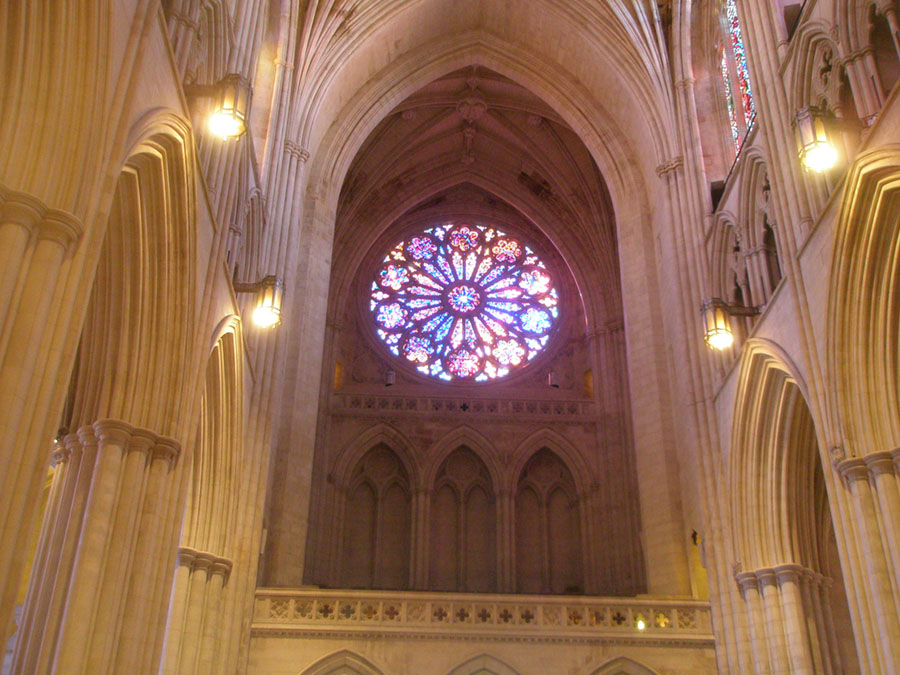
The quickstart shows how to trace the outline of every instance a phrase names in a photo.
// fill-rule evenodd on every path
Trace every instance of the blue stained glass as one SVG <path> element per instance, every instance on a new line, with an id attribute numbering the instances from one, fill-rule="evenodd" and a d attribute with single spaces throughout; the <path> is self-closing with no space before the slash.
<path id="1" fill-rule="evenodd" d="M 378 327 L 377 334 L 393 354 L 412 364 L 422 373 L 444 380 L 490 381 L 503 377 L 526 365 L 544 349 L 558 316 L 558 294 L 544 264 L 528 246 L 498 230 L 480 225 L 448 223 L 427 229 L 394 247 L 384 259 L 370 290 L 370 308 Z"/>

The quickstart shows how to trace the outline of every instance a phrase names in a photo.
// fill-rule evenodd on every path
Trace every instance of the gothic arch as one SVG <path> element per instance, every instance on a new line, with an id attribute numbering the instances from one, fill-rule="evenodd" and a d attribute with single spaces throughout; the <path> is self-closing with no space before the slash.
<path id="1" fill-rule="evenodd" d="M 426 464 L 423 470 L 423 487 L 428 490 L 434 483 L 438 471 L 446 458 L 457 449 L 462 446 L 468 448 L 482 461 L 489 471 L 492 482 L 496 489 L 504 483 L 498 467 L 499 461 L 498 451 L 492 442 L 475 429 L 466 425 L 461 425 L 448 433 L 432 445 L 426 453 Z"/>
<path id="2" fill-rule="evenodd" d="M 506 488 L 514 492 L 523 469 L 536 453 L 545 448 L 550 451 L 560 459 L 572 475 L 579 496 L 587 495 L 592 487 L 584 481 L 592 474 L 580 452 L 574 445 L 564 437 L 551 429 L 545 427 L 534 432 L 519 444 L 513 452 L 514 461 L 509 467 L 506 473 Z"/>
<path id="3" fill-rule="evenodd" d="M 642 664 L 627 657 L 622 656 L 613 659 L 607 662 L 595 670 L 591 671 L 590 675 L 658 675 L 657 672 Z"/>
<path id="4" fill-rule="evenodd" d="M 367 659 L 349 650 L 342 650 L 318 660 L 300 672 L 300 675 L 381 675 L 385 673 Z"/>
<path id="5" fill-rule="evenodd" d="M 367 452 L 378 445 L 383 444 L 391 449 L 398 457 L 406 470 L 411 486 L 417 488 L 426 484 L 423 475 L 423 469 L 411 442 L 401 431 L 387 424 L 379 423 L 363 432 L 347 445 L 337 457 L 331 470 L 339 489 L 346 489 L 352 477 L 352 473 L 358 463 Z"/>
<path id="6" fill-rule="evenodd" d="M 793 432 L 792 423 L 799 407 L 808 411 L 805 401 L 806 388 L 786 354 L 772 342 L 754 339 L 747 342 L 743 349 L 731 436 L 731 453 L 727 460 L 736 551 L 745 569 L 750 570 L 790 562 L 812 563 L 808 558 L 811 541 L 798 546 L 796 526 L 806 530 L 812 522 L 797 524 L 797 516 L 804 516 L 796 502 L 798 486 L 792 481 L 804 480 L 814 471 L 818 456 L 802 458 L 793 454 L 784 434 Z M 806 439 L 818 447 L 818 438 Z"/>
<path id="7" fill-rule="evenodd" d="M 313 221 L 334 213 L 343 179 L 363 140 L 368 137 L 376 125 L 397 103 L 438 77 L 471 64 L 478 63 L 527 86 L 562 115 L 587 146 L 605 178 L 611 182 L 611 192 L 619 219 L 636 216 L 633 198 L 642 181 L 625 159 L 632 155 L 617 143 L 615 134 L 599 132 L 601 128 L 616 127 L 596 100 L 558 67 L 538 59 L 534 54 L 475 31 L 439 39 L 426 49 L 417 49 L 399 58 L 359 91 L 352 102 L 343 108 L 317 147 L 309 172 L 307 206 L 303 219 Z M 385 81 L 391 83 L 390 89 L 379 92 Z M 647 204 L 642 202 L 637 210 L 646 210 Z"/>
<path id="8" fill-rule="evenodd" d="M 845 445 L 844 451 L 848 457 L 862 456 L 872 452 L 889 451 L 900 445 L 900 319 L 900 235 L 896 226 L 900 201 L 900 147 L 893 146 L 859 157 L 848 176 L 837 227 L 828 304 L 828 347 L 833 411 Z"/>
<path id="9" fill-rule="evenodd" d="M 485 654 L 481 654 L 465 661 L 448 672 L 447 675 L 519 675 L 518 671 L 502 661 L 492 656 Z"/>

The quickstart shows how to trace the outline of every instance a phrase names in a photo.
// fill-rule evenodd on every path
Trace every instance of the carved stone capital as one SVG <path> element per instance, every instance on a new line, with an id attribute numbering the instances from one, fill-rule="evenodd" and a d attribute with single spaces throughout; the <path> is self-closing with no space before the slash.
<path id="1" fill-rule="evenodd" d="M 66 249 L 78 241 L 82 236 L 83 228 L 79 220 L 73 215 L 57 209 L 50 209 L 38 199 L 30 195 L 15 191 L 9 191 L 0 187 L 0 224 L 14 224 L 33 232 L 37 238 L 55 241 Z"/>
<path id="2" fill-rule="evenodd" d="M 293 141 L 285 141 L 284 146 L 286 152 L 300 161 L 304 163 L 307 161 L 310 155 L 309 151 Z"/>
<path id="3" fill-rule="evenodd" d="M 188 547 L 179 547 L 177 555 L 177 563 L 181 566 L 187 567 L 191 573 L 198 570 L 205 570 L 208 576 L 219 574 L 223 577 L 223 584 L 226 582 L 230 574 L 233 564 L 231 560 L 218 556 L 208 552 L 202 551 Z"/>
<path id="4" fill-rule="evenodd" d="M 864 460 L 856 457 L 852 457 L 839 462 L 836 466 L 836 468 L 840 475 L 849 483 L 859 480 L 868 480 L 868 468 Z"/>
<path id="5" fill-rule="evenodd" d="M 798 583 L 805 568 L 798 564 L 794 563 L 787 563 L 785 564 L 778 565 L 772 568 L 779 585 L 789 582 Z"/>
<path id="6" fill-rule="evenodd" d="M 895 472 L 895 460 L 890 451 L 884 451 L 869 454 L 863 457 L 863 460 L 873 476 L 884 474 L 891 474 Z"/>
<path id="7" fill-rule="evenodd" d="M 659 177 L 662 178 L 677 170 L 683 166 L 683 159 L 681 156 L 677 156 L 661 164 L 656 167 L 656 172 Z"/>

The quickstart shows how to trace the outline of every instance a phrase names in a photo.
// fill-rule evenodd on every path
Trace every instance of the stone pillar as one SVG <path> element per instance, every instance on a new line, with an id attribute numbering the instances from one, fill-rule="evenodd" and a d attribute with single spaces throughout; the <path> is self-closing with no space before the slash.
<path id="1" fill-rule="evenodd" d="M 163 635 L 159 614 L 165 615 L 172 564 L 171 556 L 179 520 L 169 507 L 177 501 L 180 488 L 180 452 L 177 442 L 115 420 L 101 420 L 68 437 L 65 475 L 44 528 L 47 533 L 37 554 L 43 574 L 33 577 L 27 602 L 28 626 L 16 650 L 15 663 L 18 672 L 140 672 L 147 669 Z"/>
<path id="2" fill-rule="evenodd" d="M 208 673 L 221 672 L 222 661 L 220 657 L 226 647 L 221 642 L 220 626 L 222 622 L 227 582 L 232 568 L 232 561 L 210 553 L 183 547 L 179 549 L 171 607 L 165 659 L 162 673 Z"/>
<path id="3" fill-rule="evenodd" d="M 66 338 L 58 313 L 71 262 L 71 254 L 82 235 L 81 223 L 70 214 L 51 209 L 27 194 L 7 190 L 0 184 L 0 356 L 0 427 L 4 431 L 0 446 L 0 549 L 0 626 L 5 629 L 14 607 L 40 493 L 50 455 L 49 442 L 55 430 L 58 400 L 65 386 L 47 386 L 47 382 L 56 382 Z"/>
<path id="4" fill-rule="evenodd" d="M 736 580 L 741 590 L 742 596 L 747 607 L 747 616 L 752 650 L 754 671 L 758 673 L 766 673 L 771 672 L 768 649 L 765 634 L 765 620 L 757 575 L 753 572 L 744 572 L 736 575 Z"/>
<path id="5" fill-rule="evenodd" d="M 862 609 L 860 621 L 877 629 L 868 633 L 877 651 L 878 664 L 883 672 L 889 673 L 900 671 L 900 620 L 898 620 L 896 586 L 892 582 L 892 571 L 891 550 L 897 543 L 884 541 L 897 535 L 886 529 L 883 539 L 876 508 L 877 498 L 873 482 L 886 490 L 889 484 L 883 477 L 884 464 L 881 458 L 876 458 L 869 463 L 859 458 L 849 458 L 839 462 L 836 467 L 850 493 L 854 518 L 851 524 L 859 550 L 859 557 L 850 560 L 863 568 L 848 571 L 865 579 L 865 583 L 857 586 L 857 592 L 862 591 L 866 597 L 859 604 Z M 870 478 L 868 463 L 877 466 L 879 475 Z M 884 501 L 889 505 L 892 500 L 885 494 Z M 889 519 L 896 518 L 896 514 L 885 514 Z"/>
<path id="6" fill-rule="evenodd" d="M 774 571 L 778 585 L 781 606 L 784 623 L 785 639 L 791 664 L 791 673 L 807 673 L 811 675 L 815 672 L 819 672 L 814 667 L 810 636 L 808 630 L 801 586 L 801 575 L 803 568 L 796 564 L 783 564 L 775 567 Z"/>
<path id="7" fill-rule="evenodd" d="M 779 589 L 776 576 L 774 570 L 769 567 L 755 571 L 763 602 L 764 620 L 763 624 L 765 628 L 768 649 L 772 673 L 790 673 L 791 664 L 785 640 L 784 620 Z"/>

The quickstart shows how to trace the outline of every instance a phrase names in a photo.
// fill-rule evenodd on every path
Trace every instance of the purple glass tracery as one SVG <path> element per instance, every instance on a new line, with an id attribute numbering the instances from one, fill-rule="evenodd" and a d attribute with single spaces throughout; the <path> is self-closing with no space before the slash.
<path id="1" fill-rule="evenodd" d="M 503 377 L 536 357 L 545 347 L 558 317 L 558 294 L 546 266 L 530 248 L 495 228 L 469 224 L 445 224 L 428 229 L 393 248 L 385 258 L 371 286 L 370 305 L 377 327 L 377 333 L 394 355 L 409 361 L 422 373 L 445 380 L 472 380 L 480 382 Z"/>

